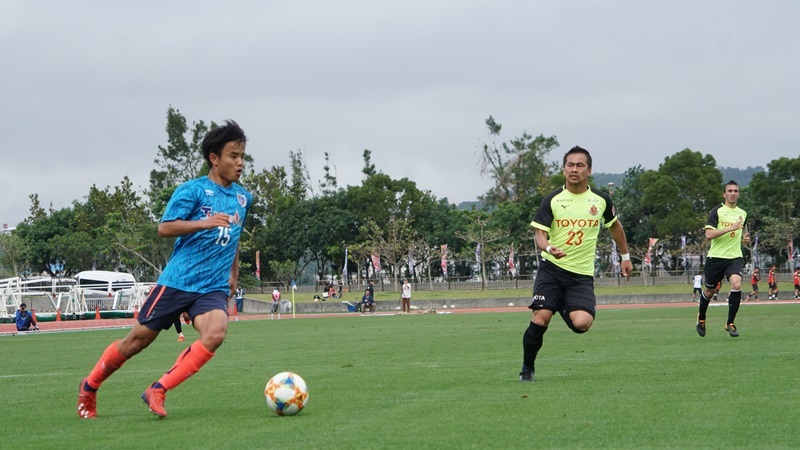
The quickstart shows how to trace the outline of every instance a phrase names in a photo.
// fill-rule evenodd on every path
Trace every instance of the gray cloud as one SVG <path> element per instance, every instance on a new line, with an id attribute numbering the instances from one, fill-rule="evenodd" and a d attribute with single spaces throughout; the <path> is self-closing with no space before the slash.
<path id="1" fill-rule="evenodd" d="M 246 128 L 257 168 L 288 164 L 288 151 L 303 150 L 315 181 L 322 177 L 323 153 L 329 152 L 341 185 L 360 183 L 363 149 L 370 148 L 377 168 L 393 177 L 414 179 L 420 187 L 455 202 L 473 199 L 488 189 L 491 181 L 480 176 L 476 152 L 487 138 L 484 121 L 490 114 L 503 124 L 503 141 L 528 133 L 557 136 L 563 150 L 579 143 L 593 152 L 597 172 L 621 172 L 637 164 L 654 170 L 663 159 L 687 147 L 713 155 L 722 166 L 766 165 L 772 158 L 798 156 L 797 118 L 800 36 L 795 23 L 800 7 L 793 1 L 681 1 L 658 4 L 643 2 L 406 1 L 402 2 L 335 1 L 134 2 L 129 3 L 82 1 L 7 2 L 0 7 L 0 50 L 5 62 L 0 78 L 4 170 L 0 182 L 0 222 L 14 225 L 28 215 L 28 194 L 38 193 L 43 204 L 62 208 L 87 194 L 90 186 L 115 186 L 128 175 L 136 186 L 146 187 L 158 145 L 165 144 L 165 111 L 172 104 L 190 120 L 218 121 L 233 117 Z"/>

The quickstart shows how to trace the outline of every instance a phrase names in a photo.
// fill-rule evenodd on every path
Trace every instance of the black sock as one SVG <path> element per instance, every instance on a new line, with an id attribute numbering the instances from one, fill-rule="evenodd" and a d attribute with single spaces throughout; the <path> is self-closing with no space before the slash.
<path id="1" fill-rule="evenodd" d="M 741 291 L 731 291 L 729 298 L 729 308 L 727 324 L 733 323 L 738 312 L 740 306 L 741 300 Z"/>
<path id="2" fill-rule="evenodd" d="M 523 351 L 524 349 L 522 371 L 534 372 L 534 365 L 537 355 L 543 344 L 543 334 L 547 331 L 547 327 L 538 325 L 530 322 L 529 326 L 523 336 Z"/>
<path id="3" fill-rule="evenodd" d="M 710 301 L 705 294 L 704 290 L 701 294 L 699 304 L 699 311 L 698 320 L 706 320 L 706 313 L 709 306 Z"/>

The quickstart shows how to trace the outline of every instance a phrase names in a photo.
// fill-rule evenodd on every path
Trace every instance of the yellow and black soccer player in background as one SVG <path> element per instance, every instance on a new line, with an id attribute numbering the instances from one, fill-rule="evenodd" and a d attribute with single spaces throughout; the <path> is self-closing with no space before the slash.
<path id="1" fill-rule="evenodd" d="M 593 282 L 595 253 L 600 226 L 608 228 L 621 253 L 621 271 L 627 280 L 632 270 L 625 233 L 617 217 L 610 196 L 589 186 L 588 179 L 592 171 L 592 157 L 586 149 L 575 146 L 564 155 L 562 171 L 566 179 L 564 186 L 552 192 L 545 197 L 531 225 L 535 228 L 535 240 L 537 247 L 543 251 L 543 260 L 537 271 L 530 308 L 533 312 L 530 323 L 523 336 L 523 362 L 519 381 L 534 382 L 534 365 L 537 355 L 543 344 L 543 336 L 556 310 L 574 333 L 585 333 L 592 325 L 596 311 L 596 302 Z"/>
<path id="2" fill-rule="evenodd" d="M 731 287 L 728 300 L 729 306 L 725 330 L 733 337 L 738 337 L 739 333 L 734 323 L 741 301 L 741 287 L 743 263 L 741 245 L 749 243 L 750 237 L 744 230 L 744 224 L 747 218 L 747 213 L 736 205 L 740 195 L 738 183 L 732 180 L 725 184 L 723 193 L 724 203 L 711 210 L 705 229 L 706 238 L 711 242 L 704 269 L 704 290 L 700 297 L 699 310 L 696 326 L 697 333 L 703 338 L 706 333 L 706 314 L 710 300 L 714 293 L 716 285 L 725 278 L 730 281 Z"/>

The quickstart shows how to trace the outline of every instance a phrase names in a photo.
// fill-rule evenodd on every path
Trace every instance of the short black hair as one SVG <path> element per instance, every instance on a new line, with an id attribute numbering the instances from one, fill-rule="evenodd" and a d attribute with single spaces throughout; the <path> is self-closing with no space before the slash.
<path id="1" fill-rule="evenodd" d="M 582 154 L 586 155 L 588 167 L 590 170 L 592 167 L 592 158 L 589 152 L 585 149 L 579 146 L 575 146 L 563 155 L 562 168 L 566 166 L 568 156 L 572 154 Z"/>
<path id="2" fill-rule="evenodd" d="M 733 180 L 729 180 L 725 185 L 723 191 L 724 193 L 727 189 L 727 186 L 731 185 L 735 185 L 735 186 L 739 187 L 739 184 L 735 181 Z"/>
<path id="3" fill-rule="evenodd" d="M 214 153 L 220 156 L 223 149 L 228 142 L 236 142 L 244 144 L 247 142 L 247 138 L 243 130 L 235 121 L 228 119 L 225 124 L 217 127 L 209 131 L 205 136 L 202 142 L 201 146 L 205 160 L 210 166 L 210 154 Z"/>
<path id="4" fill-rule="evenodd" d="M 27 308 L 27 307 L 26 303 L 21 303 L 20 306 L 20 308 Z"/>

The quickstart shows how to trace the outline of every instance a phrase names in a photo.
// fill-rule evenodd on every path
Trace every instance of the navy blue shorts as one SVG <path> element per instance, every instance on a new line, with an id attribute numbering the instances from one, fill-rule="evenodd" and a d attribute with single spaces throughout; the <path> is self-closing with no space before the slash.
<path id="1" fill-rule="evenodd" d="M 569 312 L 575 310 L 582 310 L 588 312 L 594 319 L 596 312 L 596 301 L 592 276 L 577 274 L 563 269 L 545 260 L 540 265 L 536 275 L 533 291 L 533 297 L 528 309 L 547 309 L 554 312 L 561 311 Z"/>
<path id="2" fill-rule="evenodd" d="M 704 271 L 704 281 L 707 289 L 716 289 L 717 284 L 721 282 L 723 279 L 729 280 L 731 275 L 737 275 L 742 276 L 742 268 L 743 262 L 742 258 L 737 258 L 729 259 L 709 257 L 706 260 Z"/>
<path id="3" fill-rule="evenodd" d="M 227 313 L 227 303 L 228 293 L 217 291 L 203 294 L 184 291 L 161 285 L 155 285 L 151 289 L 146 300 L 143 305 L 138 316 L 138 322 L 153 330 L 165 330 L 170 328 L 180 317 L 183 312 L 188 312 L 192 320 L 198 315 L 214 310 L 223 310 Z"/>

